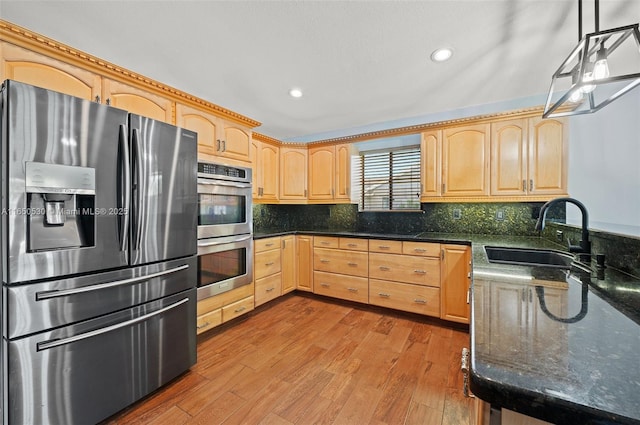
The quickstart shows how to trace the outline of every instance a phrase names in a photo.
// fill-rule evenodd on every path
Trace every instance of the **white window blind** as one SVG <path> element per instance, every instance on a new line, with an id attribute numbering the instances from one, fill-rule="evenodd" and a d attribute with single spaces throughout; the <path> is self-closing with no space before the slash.
<path id="1" fill-rule="evenodd" d="M 420 210 L 420 146 L 412 146 L 391 150 L 384 150 L 365 152 L 361 152 L 352 165 L 352 186 L 353 200 L 358 202 L 360 211 L 385 210 L 389 211 L 414 210 Z"/>

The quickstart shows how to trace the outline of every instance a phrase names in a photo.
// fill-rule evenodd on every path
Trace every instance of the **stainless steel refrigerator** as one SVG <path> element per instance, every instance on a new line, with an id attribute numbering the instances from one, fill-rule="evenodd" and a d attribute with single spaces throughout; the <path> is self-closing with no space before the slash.
<path id="1" fill-rule="evenodd" d="M 2 202 L 0 255 L 3 281 L 0 319 L 2 328 L 0 367 L 3 424 L 87 424 L 101 421 L 186 371 L 196 361 L 196 326 L 197 234 L 197 141 L 195 133 L 104 105 L 8 80 L 3 83 L 1 96 Z"/>

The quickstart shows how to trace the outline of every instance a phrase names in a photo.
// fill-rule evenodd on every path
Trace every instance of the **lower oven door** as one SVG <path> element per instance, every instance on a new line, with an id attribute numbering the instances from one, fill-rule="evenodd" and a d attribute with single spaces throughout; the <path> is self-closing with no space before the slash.
<path id="1" fill-rule="evenodd" d="M 253 279 L 253 234 L 235 236 L 203 239 L 198 240 L 198 301 L 251 283 Z"/>
<path id="2" fill-rule="evenodd" d="M 110 416 L 153 391 L 190 368 L 196 362 L 196 290 L 194 288 L 171 296 L 83 322 L 13 340 L 3 340 L 8 366 L 8 403 L 4 411 L 4 424 L 83 424 L 96 423 Z"/>

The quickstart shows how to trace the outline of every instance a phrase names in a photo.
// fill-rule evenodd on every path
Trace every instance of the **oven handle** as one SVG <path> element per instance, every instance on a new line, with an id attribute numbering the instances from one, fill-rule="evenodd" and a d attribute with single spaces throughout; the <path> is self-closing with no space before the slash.
<path id="1" fill-rule="evenodd" d="M 186 264 L 181 266 L 166 270 L 149 274 L 142 276 L 126 279 L 109 282 L 102 284 L 91 285 L 77 288 L 62 290 L 41 291 L 36 293 L 36 301 L 73 295 L 100 290 L 133 283 L 173 273 L 189 268 L 189 264 Z"/>
<path id="2" fill-rule="evenodd" d="M 227 240 L 223 242 L 212 242 L 204 243 L 198 242 L 198 246 L 200 247 L 204 247 L 220 245 L 224 245 L 226 244 L 240 242 L 248 240 L 252 238 L 253 236 L 249 235 L 251 236 L 248 236 L 232 240 Z"/>
<path id="3" fill-rule="evenodd" d="M 230 182 L 218 181 L 204 181 L 200 179 L 198 179 L 198 184 L 210 185 L 223 186 L 239 188 L 245 189 L 249 189 L 251 188 L 251 184 L 229 183 Z"/>
<path id="4" fill-rule="evenodd" d="M 189 297 L 153 312 L 128 321 L 116 324 L 63 339 L 56 339 L 37 343 L 37 351 L 42 351 L 75 342 L 106 333 L 142 322 L 179 306 L 189 301 Z"/>

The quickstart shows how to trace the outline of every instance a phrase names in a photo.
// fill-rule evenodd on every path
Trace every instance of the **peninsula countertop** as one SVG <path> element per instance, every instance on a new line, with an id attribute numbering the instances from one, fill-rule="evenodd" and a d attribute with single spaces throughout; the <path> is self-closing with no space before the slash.
<path id="1" fill-rule="evenodd" d="M 391 235 L 362 232 L 318 231 L 278 232 L 260 232 L 256 238 L 294 233 L 316 235 L 411 240 L 472 245 L 473 255 L 472 311 L 470 327 L 471 347 L 470 387 L 476 395 L 494 406 L 507 408 L 560 425 L 589 424 L 640 424 L 640 369 L 638 361 L 640 350 L 640 279 L 609 269 L 604 270 L 604 276 L 582 271 L 489 263 L 484 250 L 486 245 L 565 250 L 563 246 L 538 237 L 468 235 L 463 234 L 425 233 L 402 235 Z"/>

